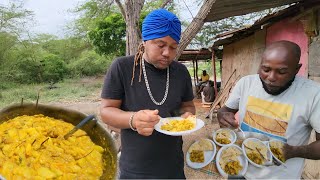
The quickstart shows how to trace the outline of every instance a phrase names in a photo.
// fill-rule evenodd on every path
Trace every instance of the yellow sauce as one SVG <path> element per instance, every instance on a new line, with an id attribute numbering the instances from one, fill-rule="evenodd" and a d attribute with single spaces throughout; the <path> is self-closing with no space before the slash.
<path id="1" fill-rule="evenodd" d="M 103 162 L 102 158 L 103 148 L 93 143 L 88 135 L 83 130 L 79 130 L 66 140 L 62 137 L 75 126 L 62 120 L 58 120 L 42 115 L 28 116 L 24 115 L 15 118 L 0 124 L 0 172 L 7 180 L 16 179 L 87 179 L 99 179 L 103 172 Z"/>

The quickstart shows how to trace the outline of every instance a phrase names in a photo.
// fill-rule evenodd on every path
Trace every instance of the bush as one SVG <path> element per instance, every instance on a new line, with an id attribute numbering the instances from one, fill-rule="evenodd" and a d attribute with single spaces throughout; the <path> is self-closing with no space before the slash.
<path id="1" fill-rule="evenodd" d="M 4 79 L 0 78 L 0 83 L 1 81 L 0 86 L 0 90 L 5 90 L 18 87 L 18 84 L 15 83 L 11 81 L 8 81 Z"/>
<path id="2" fill-rule="evenodd" d="M 98 54 L 91 50 L 92 51 L 84 51 L 81 55 L 79 59 L 74 59 L 68 66 L 69 71 L 70 69 L 70 74 L 73 78 L 74 77 L 93 76 L 101 74 L 106 72 L 106 71 L 110 65 L 114 57 L 113 55 L 107 57 L 98 55 Z"/>
<path id="3" fill-rule="evenodd" d="M 19 83 L 38 83 L 42 82 L 41 71 L 41 64 L 39 61 L 26 57 L 28 58 L 23 58 L 18 60 L 20 61 L 16 61 L 15 68 L 14 67 L 10 73 L 9 71 L 9 74 L 12 80 Z"/>
<path id="4" fill-rule="evenodd" d="M 41 74 L 43 83 L 44 82 L 48 82 L 55 83 L 61 80 L 66 76 L 67 70 L 65 62 L 62 59 L 55 55 L 51 54 L 47 55 L 46 55 L 41 62 L 42 66 L 42 74 Z"/>
<path id="5" fill-rule="evenodd" d="M 62 59 L 55 55 L 51 54 L 47 54 L 42 57 L 32 58 L 28 57 L 22 58 L 17 61 L 12 65 L 11 64 L 11 69 L 6 69 L 7 72 L 4 79 L 12 81 L 19 83 L 28 84 L 32 83 L 51 82 L 55 83 L 61 80 L 66 76 L 67 70 L 66 65 Z"/>

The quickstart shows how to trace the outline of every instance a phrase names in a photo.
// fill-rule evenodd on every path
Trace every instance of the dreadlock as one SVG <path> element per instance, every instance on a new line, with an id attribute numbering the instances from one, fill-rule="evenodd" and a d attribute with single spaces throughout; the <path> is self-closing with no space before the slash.
<path id="1" fill-rule="evenodd" d="M 136 67 L 138 64 L 139 62 L 140 66 L 139 81 L 140 82 L 141 82 L 142 70 L 142 59 L 143 59 L 142 57 L 144 53 L 144 49 L 145 51 L 143 43 L 140 43 L 138 47 L 138 50 L 136 54 L 135 53 L 134 62 L 132 76 L 131 82 L 131 86 L 133 85 L 133 81 L 135 76 L 135 71 Z"/>

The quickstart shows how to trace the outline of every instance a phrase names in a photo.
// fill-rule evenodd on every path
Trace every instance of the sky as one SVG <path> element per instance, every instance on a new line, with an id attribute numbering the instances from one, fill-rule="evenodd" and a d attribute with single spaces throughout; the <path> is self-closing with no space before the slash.
<path id="1" fill-rule="evenodd" d="M 81 4 L 87 0 L 22 0 L 24 3 L 24 7 L 25 9 L 33 11 L 34 15 L 35 24 L 30 25 L 30 31 L 33 33 L 44 33 L 51 34 L 55 35 L 59 37 L 64 37 L 67 29 L 66 26 L 74 20 L 77 16 L 69 11 L 73 9 L 78 5 Z M 195 4 L 196 0 L 175 0 L 181 5 L 180 9 L 182 13 L 181 20 L 189 21 L 189 23 L 192 19 L 191 14 L 196 15 L 198 8 Z M 6 5 L 10 2 L 18 1 L 20 0 L 0 0 L 0 5 L 2 4 Z M 191 12 L 188 10 L 187 5 Z"/>
<path id="2" fill-rule="evenodd" d="M 66 25 L 76 18 L 76 15 L 70 12 L 70 10 L 76 7 L 80 3 L 85 0 L 25 0 L 25 8 L 34 12 L 34 18 L 36 23 L 32 30 L 37 33 L 46 33 L 55 35 L 59 37 L 63 37 L 66 30 Z"/>

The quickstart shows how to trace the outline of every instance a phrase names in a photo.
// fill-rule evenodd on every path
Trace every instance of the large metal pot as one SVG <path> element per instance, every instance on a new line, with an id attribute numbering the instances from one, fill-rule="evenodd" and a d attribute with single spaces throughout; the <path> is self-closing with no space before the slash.
<path id="1" fill-rule="evenodd" d="M 52 117 L 56 119 L 61 119 L 74 125 L 77 125 L 82 119 L 86 117 L 86 114 L 76 111 L 59 107 L 37 104 L 39 105 L 33 104 L 16 104 L 3 109 L 0 112 L 0 124 L 8 120 L 18 116 L 25 115 L 31 115 L 42 114 L 46 116 Z M 91 139 L 95 144 L 99 145 L 105 149 L 103 154 L 104 170 L 101 179 L 116 179 L 117 169 L 117 154 L 114 141 L 110 135 L 99 121 L 91 121 L 81 128 L 81 129 L 85 131 L 89 135 Z"/>

